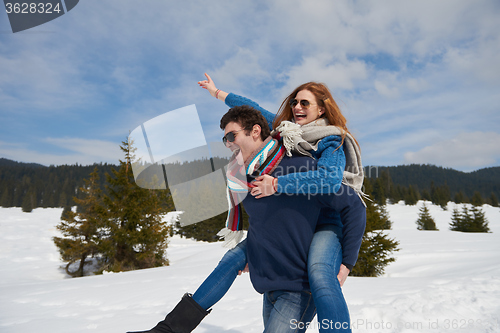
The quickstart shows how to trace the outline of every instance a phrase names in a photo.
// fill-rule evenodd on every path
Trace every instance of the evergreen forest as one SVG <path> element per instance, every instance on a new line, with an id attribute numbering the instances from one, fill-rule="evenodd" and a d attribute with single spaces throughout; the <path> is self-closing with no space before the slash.
<path id="1" fill-rule="evenodd" d="M 446 168 L 429 165 L 410 165 L 387 167 L 379 167 L 371 166 L 365 167 L 365 176 L 373 189 L 371 196 L 376 202 L 383 203 L 387 200 L 394 203 L 404 199 L 406 204 L 414 205 L 418 200 L 428 200 L 438 205 L 445 206 L 448 201 L 453 201 L 457 203 L 471 203 L 476 205 L 489 204 L 497 207 L 500 194 L 500 167 L 487 168 L 468 173 Z M 78 165 L 43 166 L 39 164 L 15 162 L 4 158 L 0 158 L 0 207 L 23 207 L 24 211 L 28 212 L 35 208 L 62 207 L 74 206 L 73 196 L 81 199 L 83 194 L 80 189 L 85 184 L 84 179 L 88 179 L 90 174 L 96 167 L 100 183 L 100 187 L 104 189 L 106 174 L 110 174 L 112 169 L 119 166 L 110 164 Z M 182 170 L 176 178 L 179 182 L 186 181 L 181 177 L 187 177 L 191 179 L 208 173 L 207 164 L 216 169 L 223 167 L 225 159 L 214 159 L 209 163 L 205 160 L 196 161 L 187 163 L 172 163 L 167 166 L 169 174 L 175 173 Z"/>

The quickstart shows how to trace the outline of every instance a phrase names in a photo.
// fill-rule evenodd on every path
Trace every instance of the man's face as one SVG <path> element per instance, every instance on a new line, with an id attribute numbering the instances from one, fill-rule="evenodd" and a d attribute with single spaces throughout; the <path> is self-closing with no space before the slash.
<path id="1" fill-rule="evenodd" d="M 226 145 L 233 153 L 236 149 L 240 149 L 244 157 L 252 153 L 255 148 L 255 141 L 251 135 L 247 134 L 252 129 L 246 129 L 242 127 L 239 123 L 233 122 L 229 122 L 226 126 L 224 130 L 224 136 L 228 139 Z M 234 138 L 234 141 L 231 140 Z"/>
<path id="2" fill-rule="evenodd" d="M 240 148 L 242 143 L 244 144 L 246 135 L 245 130 L 239 123 L 233 122 L 229 122 L 226 126 L 224 130 L 224 136 L 226 139 L 225 145 L 232 151 L 236 150 L 236 149 Z"/>

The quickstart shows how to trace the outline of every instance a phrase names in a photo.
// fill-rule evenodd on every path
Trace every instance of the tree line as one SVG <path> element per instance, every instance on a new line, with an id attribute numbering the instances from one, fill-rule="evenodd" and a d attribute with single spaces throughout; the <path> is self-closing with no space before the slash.
<path id="1" fill-rule="evenodd" d="M 500 167 L 487 168 L 468 173 L 458 171 L 430 165 L 410 165 L 391 167 L 365 167 L 365 174 L 373 189 L 373 197 L 378 203 L 404 200 L 406 204 L 413 205 L 419 200 L 427 200 L 444 207 L 449 200 L 458 203 L 471 203 L 475 205 L 489 204 L 493 206 L 499 206 L 498 199 L 500 195 Z M 119 166 L 105 163 L 95 164 L 87 166 L 79 165 L 44 166 L 39 164 L 14 162 L 0 157 L 0 207 L 22 207 L 24 211 L 30 211 L 35 208 L 66 207 L 75 205 L 73 198 L 81 198 L 83 193 L 79 190 L 84 184 L 84 180 L 96 167 L 99 177 L 99 184 L 102 188 L 106 180 L 105 175 Z M 190 180 L 207 172 L 207 161 L 199 161 L 188 163 L 173 163 L 168 166 L 168 173 L 174 175 L 181 183 L 187 176 Z M 215 157 L 211 163 L 216 169 L 220 168 L 227 160 Z"/>
<path id="2" fill-rule="evenodd" d="M 379 203 L 387 199 L 393 203 L 404 200 L 407 205 L 414 205 L 419 200 L 427 200 L 443 207 L 450 201 L 457 203 L 471 203 L 475 205 L 489 204 L 493 206 L 498 206 L 498 198 L 500 194 L 500 167 L 485 168 L 473 172 L 467 173 L 451 169 L 429 165 L 421 165 L 414 164 L 392 167 L 365 167 L 365 175 L 371 183 L 375 190 L 373 194 Z"/>

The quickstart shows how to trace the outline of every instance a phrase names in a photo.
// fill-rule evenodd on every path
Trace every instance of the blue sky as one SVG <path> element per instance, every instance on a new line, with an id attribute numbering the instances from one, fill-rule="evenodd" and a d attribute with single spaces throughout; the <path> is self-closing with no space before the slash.
<path id="1" fill-rule="evenodd" d="M 349 129 L 361 143 L 364 165 L 397 165 L 415 163 L 427 163 L 468 171 L 500 164 L 500 1 L 304 1 L 292 0 L 252 1 L 82 0 L 73 10 L 57 19 L 32 29 L 12 34 L 5 11 L 0 14 L 0 157 L 49 165 L 103 162 L 116 163 L 122 156 L 118 146 L 132 130 L 148 120 L 169 111 L 193 104 L 197 107 L 207 141 L 219 141 L 222 134 L 217 122 L 228 108 L 196 85 L 206 71 L 210 74 L 219 88 L 251 98 L 274 113 L 285 96 L 299 84 L 312 80 L 326 83 L 347 117 Z M 179 140 L 190 139 L 187 134 Z"/>

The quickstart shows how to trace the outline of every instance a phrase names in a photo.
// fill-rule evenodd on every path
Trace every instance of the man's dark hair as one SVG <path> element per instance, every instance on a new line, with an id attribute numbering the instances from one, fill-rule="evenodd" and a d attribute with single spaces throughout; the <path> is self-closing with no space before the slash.
<path id="1" fill-rule="evenodd" d="M 220 123 L 220 127 L 223 131 L 229 122 L 234 122 L 240 124 L 245 130 L 246 135 L 249 135 L 250 131 L 257 123 L 261 128 L 261 132 L 260 136 L 263 141 L 270 135 L 270 129 L 268 124 L 266 120 L 259 111 L 247 105 L 237 106 L 230 109 L 228 111 L 221 119 Z"/>

